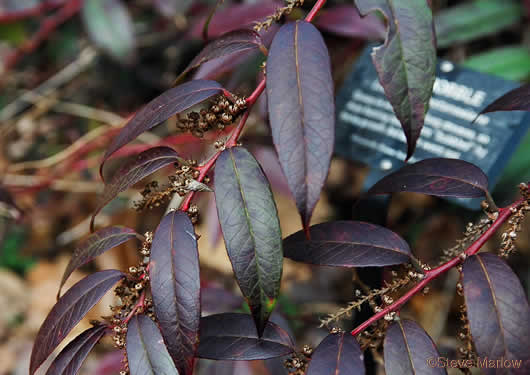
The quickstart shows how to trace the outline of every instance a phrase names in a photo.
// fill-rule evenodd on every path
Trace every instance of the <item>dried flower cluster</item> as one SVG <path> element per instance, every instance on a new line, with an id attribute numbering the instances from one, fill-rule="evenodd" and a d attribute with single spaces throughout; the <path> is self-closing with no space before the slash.
<path id="1" fill-rule="evenodd" d="M 286 0 L 286 6 L 276 9 L 275 13 L 269 16 L 262 22 L 258 22 L 254 25 L 254 29 L 257 33 L 263 29 L 266 30 L 274 23 L 279 21 L 282 17 L 290 14 L 294 8 L 303 6 L 304 0 Z"/>
<path id="2" fill-rule="evenodd" d="M 179 118 L 177 125 L 180 131 L 187 132 L 191 132 L 194 136 L 203 137 L 204 133 L 212 129 L 216 129 L 223 130 L 227 126 L 233 123 L 238 116 L 245 111 L 247 105 L 245 99 L 241 97 L 234 96 L 231 98 L 221 95 L 216 97 L 207 109 L 202 109 L 198 112 L 194 111 L 188 113 L 186 118 Z"/>
<path id="3" fill-rule="evenodd" d="M 284 365 L 291 375 L 303 375 L 306 373 L 308 365 L 310 361 L 313 351 L 312 347 L 308 345 L 304 345 L 303 349 L 301 353 L 294 353 L 288 358 L 284 360 Z"/>
<path id="4" fill-rule="evenodd" d="M 469 322 L 467 318 L 467 312 L 465 303 L 462 303 L 459 308 L 460 315 L 460 319 L 462 323 L 460 331 L 458 334 L 458 338 L 462 341 L 462 345 L 459 347 L 458 352 L 462 359 L 471 360 L 476 360 L 476 355 L 473 349 L 473 346 L 470 329 Z M 457 294 L 462 297 L 463 295 L 463 288 L 460 282 L 457 285 Z M 463 368 L 459 368 L 460 371 L 465 374 L 471 374 L 470 368 L 465 367 Z"/>
<path id="5" fill-rule="evenodd" d="M 512 209 L 513 214 L 508 221 L 508 229 L 501 234 L 501 245 L 499 251 L 499 256 L 505 258 L 514 253 L 516 249 L 515 245 L 515 241 L 517 237 L 517 233 L 522 230 L 522 221 L 529 210 L 530 212 L 530 192 L 527 184 L 522 182 L 519 186 L 521 194 L 525 200 L 524 204 L 517 208 Z"/>

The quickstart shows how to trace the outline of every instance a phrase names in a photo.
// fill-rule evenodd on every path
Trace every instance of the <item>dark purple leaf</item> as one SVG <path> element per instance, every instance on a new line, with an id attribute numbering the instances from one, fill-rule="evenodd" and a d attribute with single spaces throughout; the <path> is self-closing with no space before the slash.
<path id="1" fill-rule="evenodd" d="M 76 375 L 82 364 L 93 348 L 97 343 L 105 334 L 106 326 L 102 325 L 99 325 L 86 330 L 69 343 L 59 354 L 54 360 L 45 375 Z"/>
<path id="2" fill-rule="evenodd" d="M 304 231 L 297 232 L 284 239 L 284 256 L 296 261 L 319 265 L 348 267 L 384 266 L 405 263 L 410 260 L 411 253 L 408 244 L 397 234 L 383 227 L 369 223 L 353 221 L 336 221 L 314 225 L 309 228 L 311 238 L 308 240 Z"/>
<path id="3" fill-rule="evenodd" d="M 257 3 L 232 4 L 221 10 L 216 12 L 209 24 L 208 33 L 209 38 L 216 38 L 230 31 L 248 26 L 252 26 L 254 22 L 263 20 L 268 16 L 274 14 L 276 9 L 283 5 L 272 1 L 266 1 Z M 200 21 L 196 22 L 189 35 L 195 38 L 201 38 L 204 25 L 208 17 L 203 17 Z"/>
<path id="4" fill-rule="evenodd" d="M 386 96 L 392 105 L 393 109 L 403 128 L 407 141 L 407 159 L 412 156 L 425 119 L 435 80 L 436 54 L 435 37 L 432 12 L 426 0 L 410 0 L 397 3 L 390 0 L 354 0 L 362 16 L 377 10 L 382 12 L 388 22 L 387 36 L 384 44 L 374 49 L 372 55 L 373 61 Z"/>
<path id="5" fill-rule="evenodd" d="M 274 200 L 269 184 L 259 164 L 245 148 L 237 147 L 224 150 L 216 161 L 214 188 L 218 214 L 228 254 L 237 280 L 241 290 L 249 305 L 260 336 L 278 298 L 282 271 L 283 255 L 280 225 Z"/>
<path id="6" fill-rule="evenodd" d="M 133 23 L 126 6 L 119 0 L 85 0 L 81 12 L 85 27 L 90 37 L 97 46 L 114 58 L 128 64 L 135 55 L 135 43 Z"/>
<path id="7" fill-rule="evenodd" d="M 364 359 L 359 345 L 354 336 L 347 332 L 336 334 L 330 334 L 318 345 L 313 354 L 306 375 L 365 375 Z"/>
<path id="8" fill-rule="evenodd" d="M 136 315 L 129 321 L 126 340 L 127 358 L 131 375 L 177 375 L 179 374 L 170 356 L 162 338 L 159 328 L 156 325 L 150 318 L 144 315 Z"/>
<path id="9" fill-rule="evenodd" d="M 105 161 L 116 151 L 133 140 L 142 133 L 165 121 L 171 117 L 200 103 L 215 95 L 222 93 L 222 88 L 220 84 L 214 81 L 202 80 L 193 80 L 168 90 L 154 99 L 136 113 L 127 123 L 108 148 L 104 156 L 100 169 L 100 175 Z"/>
<path id="10" fill-rule="evenodd" d="M 434 343 L 427 333 L 415 322 L 408 320 L 401 320 L 395 322 L 388 328 L 384 342 L 384 357 L 385 369 L 388 374 L 397 375 L 418 375 L 447 374 L 445 368 L 441 367 L 433 366 L 432 360 L 437 360 L 440 355 Z"/>
<path id="11" fill-rule="evenodd" d="M 267 322 L 262 336 L 258 337 L 256 327 L 251 316 L 246 314 L 232 313 L 222 313 L 201 318 L 200 341 L 197 356 L 203 358 L 222 360 L 249 360 L 266 359 L 286 355 L 294 351 L 292 340 L 282 328 L 273 323 Z"/>
<path id="12" fill-rule="evenodd" d="M 318 17 L 315 23 L 317 27 L 325 31 L 347 37 L 375 40 L 381 40 L 385 38 L 385 25 L 374 15 L 368 15 L 362 18 L 356 8 L 351 5 L 340 5 L 324 11 Z"/>
<path id="13" fill-rule="evenodd" d="M 283 26 L 277 33 L 272 43 L 267 63 L 266 83 L 269 115 L 273 139 L 281 165 L 301 216 L 304 227 L 308 227 L 312 213 L 317 202 L 328 173 L 334 142 L 334 97 L 329 54 L 323 39 L 318 30 L 311 24 L 305 21 L 298 21 Z"/>
<path id="14" fill-rule="evenodd" d="M 222 57 L 233 56 L 237 54 L 253 52 L 259 49 L 266 50 L 259 34 L 252 30 L 240 29 L 226 33 L 210 43 L 196 56 L 179 76 L 176 80 L 177 82 L 181 80 L 183 76 L 191 70 L 198 67 L 205 62 Z"/>
<path id="15" fill-rule="evenodd" d="M 30 365 L 30 375 L 33 375 L 39 367 L 60 343 L 72 329 L 105 294 L 110 289 L 120 280 L 124 278 L 124 274 L 116 270 L 104 270 L 88 276 L 77 283 L 65 293 L 63 297 L 56 303 L 48 315 L 40 328 L 36 338 L 31 356 Z"/>
<path id="16" fill-rule="evenodd" d="M 471 163 L 461 160 L 455 159 L 433 158 L 423 160 L 413 164 L 408 164 L 378 181 L 366 194 L 369 195 L 386 194 L 398 192 L 414 192 L 443 197 L 476 198 L 484 196 L 487 192 L 488 186 L 488 179 L 481 169 Z"/>
<path id="17" fill-rule="evenodd" d="M 112 177 L 106 185 L 101 198 L 95 211 L 92 216 L 90 226 L 93 232 L 95 217 L 103 207 L 115 198 L 120 192 L 124 191 L 135 184 L 156 171 L 166 166 L 182 160 L 182 158 L 170 147 L 161 146 L 148 149 L 142 152 L 122 166 Z"/>
<path id="18" fill-rule="evenodd" d="M 129 228 L 118 226 L 114 226 L 112 227 L 104 228 L 92 234 L 76 248 L 64 273 L 59 287 L 58 296 L 60 296 L 61 290 L 68 278 L 76 269 L 92 260 L 106 251 L 132 239 L 139 236 L 135 231 Z"/>
<path id="19" fill-rule="evenodd" d="M 249 50 L 227 55 L 203 63 L 192 75 L 193 79 L 216 79 L 228 72 L 233 71 L 237 67 L 238 67 L 258 54 L 255 50 Z"/>
<path id="20" fill-rule="evenodd" d="M 530 111 L 530 84 L 526 84 L 507 93 L 496 100 L 492 103 L 488 105 L 485 109 L 480 112 L 481 114 L 486 113 L 500 111 L 515 111 L 519 110 L 524 111 Z"/>
<path id="21" fill-rule="evenodd" d="M 158 11 L 164 16 L 172 20 L 177 14 L 184 14 L 188 10 L 192 3 L 192 0 L 154 0 L 153 4 Z"/>
<path id="22" fill-rule="evenodd" d="M 163 218 L 155 232 L 152 243 L 149 273 L 155 314 L 169 352 L 180 374 L 185 375 L 191 374 L 193 369 L 193 359 L 198 343 L 199 336 L 198 332 L 201 314 L 199 260 L 197 246 L 197 241 L 193 225 L 187 214 L 181 211 L 172 211 Z"/>
<path id="23" fill-rule="evenodd" d="M 478 355 L 482 359 L 486 358 L 492 360 L 523 361 L 519 369 L 513 369 L 513 374 L 528 374 L 530 362 L 530 308 L 524 291 L 519 280 L 507 264 L 495 255 L 486 253 L 473 256 L 465 261 L 463 267 L 463 281 L 464 293 L 471 335 Z M 486 374 L 497 374 L 496 369 L 485 367 L 481 370 Z"/>

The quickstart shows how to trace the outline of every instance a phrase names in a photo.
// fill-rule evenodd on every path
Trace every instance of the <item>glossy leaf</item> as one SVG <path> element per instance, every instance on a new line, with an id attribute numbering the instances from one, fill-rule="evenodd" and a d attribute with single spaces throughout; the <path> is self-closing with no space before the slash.
<path id="1" fill-rule="evenodd" d="M 106 184 L 101 198 L 95 211 L 92 216 L 90 225 L 92 232 L 94 229 L 94 223 L 95 217 L 99 212 L 103 208 L 119 194 L 151 174 L 166 166 L 182 160 L 182 158 L 170 147 L 161 146 L 148 149 L 142 152 L 124 164 L 112 177 Z"/>
<path id="2" fill-rule="evenodd" d="M 77 283 L 65 293 L 63 297 L 56 303 L 41 326 L 36 338 L 31 356 L 30 365 L 30 375 L 33 375 L 38 368 L 61 342 L 72 329 L 88 312 L 105 294 L 109 290 L 120 280 L 124 278 L 124 274 L 116 270 L 108 270 L 95 273 L 88 276 Z"/>
<path id="3" fill-rule="evenodd" d="M 510 91 L 504 95 L 497 99 L 492 103 L 488 105 L 485 109 L 481 111 L 481 114 L 485 113 L 501 111 L 514 111 L 518 110 L 525 111 L 530 111 L 530 84 L 527 84 L 520 87 Z"/>
<path id="4" fill-rule="evenodd" d="M 192 0 L 154 0 L 153 4 L 158 11 L 164 16 L 171 19 L 177 15 L 185 13 L 189 8 L 192 4 Z"/>
<path id="5" fill-rule="evenodd" d="M 263 1 L 265 2 L 252 3 L 231 4 L 225 8 L 217 11 L 211 20 L 208 27 L 208 34 L 209 38 L 216 38 L 228 32 L 245 27 L 251 27 L 257 21 L 262 21 L 269 15 L 274 14 L 275 10 L 284 5 L 273 1 Z M 190 36 L 197 38 L 201 38 L 204 25 L 207 19 L 206 15 L 200 21 L 196 22 L 190 32 Z"/>
<path id="6" fill-rule="evenodd" d="M 221 360 L 251 360 L 266 359 L 286 355 L 294 351 L 292 340 L 284 330 L 272 322 L 267 322 L 262 336 L 259 337 L 251 316 L 246 314 L 232 313 L 222 313 L 201 318 L 200 341 L 197 356 L 203 358 Z"/>
<path id="7" fill-rule="evenodd" d="M 525 369 L 530 363 L 530 309 L 526 295 L 517 277 L 506 263 L 495 255 L 486 253 L 473 256 L 465 261 L 463 267 L 463 286 L 468 319 L 472 338 L 479 357 L 494 360 L 521 360 L 523 365 L 519 372 L 514 371 L 515 374 L 526 374 Z M 483 368 L 484 374 L 491 374 L 496 373 L 494 368 Z"/>
<path id="8" fill-rule="evenodd" d="M 444 9 L 437 13 L 435 20 L 435 27 L 438 47 L 445 48 L 455 45 L 457 43 L 469 42 L 476 39 L 490 35 L 494 35 L 506 28 L 519 22 L 522 16 L 522 10 L 519 2 L 511 0 L 481 0 L 479 1 L 467 2 L 456 6 Z"/>
<path id="9" fill-rule="evenodd" d="M 427 333 L 415 322 L 408 320 L 400 320 L 393 323 L 387 330 L 384 342 L 384 360 L 386 373 L 393 375 L 418 375 L 447 374 L 445 368 L 432 365 L 439 362 L 430 362 L 441 357 L 434 343 Z"/>
<path id="10" fill-rule="evenodd" d="M 155 314 L 168 350 L 180 374 L 185 375 L 192 373 L 193 365 L 193 359 L 198 343 L 199 336 L 198 332 L 201 314 L 199 260 L 196 237 L 193 225 L 187 214 L 181 211 L 172 211 L 163 218 L 155 232 L 152 243 L 149 273 Z"/>
<path id="11" fill-rule="evenodd" d="M 388 28 L 387 37 L 384 44 L 375 48 L 372 53 L 372 58 L 386 96 L 392 105 L 393 109 L 403 128 L 407 141 L 407 159 L 412 156 L 424 122 L 432 92 L 435 79 L 436 61 L 436 49 L 432 12 L 426 0 L 412 0 L 396 2 L 389 0 L 354 0 L 361 14 L 365 15 L 376 10 L 380 10 L 388 21 Z"/>
<path id="12" fill-rule="evenodd" d="M 304 227 L 308 227 L 314 209 L 327 176 L 334 144 L 334 95 L 328 50 L 320 33 L 313 25 L 305 21 L 298 21 L 283 26 L 277 33 L 272 43 L 267 61 L 266 83 L 269 115 L 273 139 L 279 158 L 280 164 L 285 175 L 301 216 Z"/>
<path id="13" fill-rule="evenodd" d="M 324 31 L 347 37 L 374 40 L 383 40 L 385 36 L 385 25 L 374 15 L 370 14 L 365 17 L 361 17 L 358 10 L 353 5 L 339 5 L 324 11 L 318 17 L 315 23 L 317 27 Z"/>
<path id="14" fill-rule="evenodd" d="M 83 4 L 81 15 L 89 35 L 96 45 L 116 59 L 125 62 L 129 62 L 134 56 L 135 40 L 133 23 L 126 6 L 119 0 L 85 0 Z"/>
<path id="15" fill-rule="evenodd" d="M 397 234 L 383 227 L 369 223 L 354 221 L 336 221 L 313 225 L 309 229 L 311 239 L 308 240 L 304 231 L 300 231 L 291 235 L 284 240 L 284 256 L 293 260 L 306 263 L 328 266 L 349 267 L 384 266 L 405 263 L 410 260 L 411 252 L 407 243 Z"/>
<path id="16" fill-rule="evenodd" d="M 485 52 L 472 56 L 464 61 L 461 65 L 467 68 L 475 70 L 484 73 L 493 74 L 508 80 L 521 81 L 530 76 L 530 49 L 524 46 L 508 46 L 485 51 Z"/>
<path id="17" fill-rule="evenodd" d="M 177 77 L 176 82 L 180 81 L 185 74 L 191 70 L 198 67 L 205 62 L 218 58 L 255 51 L 259 49 L 266 50 L 259 34 L 252 30 L 241 29 L 239 30 L 235 30 L 225 34 L 207 45 L 190 63 L 182 73 Z"/>
<path id="18" fill-rule="evenodd" d="M 58 296 L 60 295 L 61 290 L 68 278 L 76 269 L 92 260 L 107 251 L 131 239 L 139 236 L 135 231 L 129 228 L 118 226 L 107 227 L 92 234 L 76 248 L 64 273 L 59 287 Z"/>
<path id="19" fill-rule="evenodd" d="M 77 374 L 82 364 L 98 341 L 105 335 L 105 331 L 107 327 L 103 325 L 99 325 L 86 330 L 70 342 L 58 355 L 54 360 L 45 375 L 73 375 Z"/>
<path id="20" fill-rule="evenodd" d="M 365 371 L 363 354 L 357 341 L 348 331 L 343 333 L 331 334 L 325 337 L 315 350 L 313 354 L 307 371 L 307 375 L 364 375 Z"/>
<path id="21" fill-rule="evenodd" d="M 200 103 L 215 95 L 222 93 L 222 88 L 220 84 L 214 81 L 202 80 L 193 80 L 168 90 L 150 102 L 135 114 L 127 123 L 109 147 L 106 152 L 100 168 L 100 175 L 105 161 L 116 151 L 133 140 L 142 133 L 165 121 L 171 117 Z"/>
<path id="22" fill-rule="evenodd" d="M 409 164 L 379 180 L 367 193 L 367 195 L 376 194 L 386 194 L 398 192 L 414 192 L 443 197 L 476 198 L 484 196 L 488 188 L 488 179 L 481 169 L 474 165 L 465 161 L 456 159 L 433 158 L 423 160 L 413 164 Z"/>
<path id="23" fill-rule="evenodd" d="M 136 315 L 129 321 L 126 339 L 127 358 L 131 375 L 177 375 L 179 374 L 165 346 L 159 329 L 153 321 L 148 317 L 144 315 Z"/>
<path id="24" fill-rule="evenodd" d="M 240 288 L 249 305 L 260 335 L 261 335 L 278 297 L 282 271 L 283 258 L 281 232 L 276 207 L 269 184 L 259 164 L 246 149 L 240 147 L 225 149 L 218 158 L 215 169 L 215 195 L 218 215 L 229 257 Z"/>

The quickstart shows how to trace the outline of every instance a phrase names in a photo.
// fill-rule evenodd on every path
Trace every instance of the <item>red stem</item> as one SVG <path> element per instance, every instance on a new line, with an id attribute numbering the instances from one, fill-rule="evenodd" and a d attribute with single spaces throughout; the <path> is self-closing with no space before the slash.
<path id="1" fill-rule="evenodd" d="M 47 39 L 54 30 L 73 16 L 80 10 L 82 4 L 82 0 L 69 0 L 64 5 L 57 13 L 47 18 L 43 21 L 39 30 L 32 36 L 30 40 L 26 41 L 11 54 L 6 57 L 2 70 L 2 74 L 14 67 L 23 56 L 32 52 L 45 40 Z"/>
<path id="2" fill-rule="evenodd" d="M 498 216 L 490 227 L 472 244 L 465 251 L 465 257 L 458 256 L 439 266 L 431 270 L 425 272 L 424 278 L 397 300 L 393 303 L 374 315 L 350 332 L 354 336 L 362 332 L 371 325 L 389 313 L 397 310 L 415 295 L 426 287 L 428 283 L 464 261 L 466 257 L 476 254 L 481 248 L 492 236 L 507 219 L 513 214 L 512 209 L 519 207 L 525 200 L 521 199 L 507 207 L 499 209 Z"/>

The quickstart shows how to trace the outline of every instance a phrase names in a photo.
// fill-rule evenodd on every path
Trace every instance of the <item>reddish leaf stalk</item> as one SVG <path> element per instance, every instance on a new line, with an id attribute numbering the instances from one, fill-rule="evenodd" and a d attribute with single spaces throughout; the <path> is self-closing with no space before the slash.
<path id="1" fill-rule="evenodd" d="M 476 254 L 481 248 L 492 236 L 508 219 L 520 205 L 524 203 L 524 199 L 520 199 L 509 206 L 499 209 L 498 216 L 490 227 L 472 244 L 465 251 L 465 257 L 461 256 L 456 257 L 441 265 L 431 270 L 426 271 L 422 280 L 393 303 L 374 315 L 350 332 L 354 336 L 362 332 L 378 320 L 390 313 L 397 310 L 415 295 L 420 292 L 434 279 L 460 264 L 464 261 L 466 257 Z"/>
<path id="2" fill-rule="evenodd" d="M 128 324 L 128 323 L 136 313 L 138 310 L 139 309 L 144 307 L 145 299 L 146 295 L 145 291 L 143 291 L 140 296 L 139 299 L 129 314 L 124 320 L 123 322 L 124 324 Z"/>

